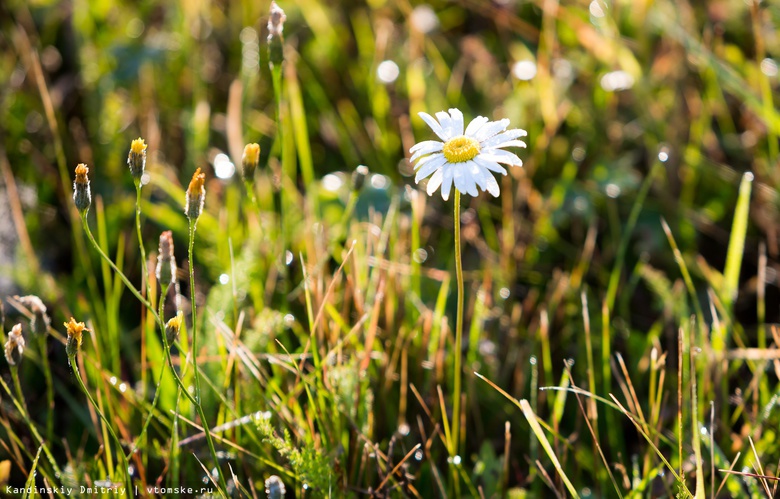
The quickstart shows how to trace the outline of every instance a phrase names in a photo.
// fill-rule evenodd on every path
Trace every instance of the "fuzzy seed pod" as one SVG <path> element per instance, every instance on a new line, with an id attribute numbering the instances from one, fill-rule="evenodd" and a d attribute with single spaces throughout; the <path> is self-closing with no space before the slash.
<path id="1" fill-rule="evenodd" d="M 368 167 L 364 165 L 359 165 L 355 170 L 352 175 L 352 190 L 356 192 L 361 190 L 369 173 Z"/>
<path id="2" fill-rule="evenodd" d="M 277 475 L 273 475 L 265 480 L 265 491 L 269 499 L 283 499 L 286 493 L 286 489 L 284 483 Z"/>
<path id="3" fill-rule="evenodd" d="M 244 180 L 248 182 L 252 182 L 254 178 L 254 174 L 259 162 L 260 146 L 256 143 L 251 143 L 246 145 L 244 151 L 242 159 L 242 175 Z"/>
<path id="4" fill-rule="evenodd" d="M 20 362 L 23 356 L 25 347 L 25 341 L 22 332 L 22 324 L 16 324 L 8 334 L 8 338 L 5 347 L 5 358 L 10 366 L 17 366 Z"/>
<path id="5" fill-rule="evenodd" d="M 88 177 L 89 169 L 84 163 L 77 165 L 75 172 L 75 178 L 73 186 L 73 197 L 74 203 L 80 214 L 85 215 L 91 204 L 91 195 L 90 182 Z"/>
<path id="6" fill-rule="evenodd" d="M 49 316 L 47 314 L 47 308 L 39 297 L 34 295 L 29 295 L 25 296 L 14 296 L 15 299 L 30 310 L 34 314 L 30 321 L 30 328 L 33 334 L 40 335 L 44 335 L 46 334 L 51 323 Z"/>
<path id="7" fill-rule="evenodd" d="M 186 193 L 185 214 L 192 221 L 196 221 L 199 217 L 203 209 L 205 198 L 205 174 L 201 173 L 200 168 L 197 168 L 191 180 Z"/>
<path id="8" fill-rule="evenodd" d="M 67 335 L 66 352 L 69 359 L 72 359 L 78 352 L 82 343 L 82 333 L 90 330 L 85 327 L 85 322 L 76 322 L 72 316 L 70 321 L 65 323 L 64 324 L 67 330 Z"/>
<path id="9" fill-rule="evenodd" d="M 169 285 L 175 282 L 176 274 L 176 262 L 174 254 L 174 248 L 172 235 L 172 231 L 165 231 L 160 235 L 159 242 L 159 247 L 156 271 L 156 275 L 158 282 L 162 285 Z"/>
<path id="10" fill-rule="evenodd" d="M 165 328 L 165 332 L 167 341 L 169 346 L 177 339 L 180 331 L 181 326 L 183 322 L 183 316 L 182 312 L 178 312 L 176 316 L 167 321 Z"/>
<path id="11" fill-rule="evenodd" d="M 271 1 L 271 5 L 269 19 L 267 25 L 268 32 L 269 32 L 267 40 L 269 45 L 269 61 L 272 68 L 275 65 L 280 65 L 283 61 L 284 57 L 283 52 L 283 29 L 286 18 L 285 12 L 277 5 L 275 1 Z"/>
<path id="12" fill-rule="evenodd" d="M 132 141 L 130 150 L 128 154 L 127 164 L 133 178 L 136 182 L 140 182 L 144 172 L 146 163 L 146 154 L 147 146 L 145 142 L 141 137 Z"/>

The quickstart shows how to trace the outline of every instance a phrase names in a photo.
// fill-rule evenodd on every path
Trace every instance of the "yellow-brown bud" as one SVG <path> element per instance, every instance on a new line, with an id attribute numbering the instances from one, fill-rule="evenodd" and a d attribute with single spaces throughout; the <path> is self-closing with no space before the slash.
<path id="1" fill-rule="evenodd" d="M 165 328 L 165 332 L 167 341 L 169 346 L 177 339 L 180 331 L 181 326 L 183 322 L 183 316 L 182 312 L 178 312 L 176 316 L 167 321 Z"/>
<path id="2" fill-rule="evenodd" d="M 186 193 L 185 214 L 192 221 L 197 220 L 202 212 L 205 198 L 205 174 L 201 173 L 200 168 L 197 168 L 190 182 Z"/>
<path id="3" fill-rule="evenodd" d="M 91 204 L 91 195 L 90 182 L 88 177 L 89 169 L 84 163 L 77 165 L 75 172 L 75 178 L 73 186 L 73 195 L 74 203 L 80 213 L 85 215 Z"/>
<path id="4" fill-rule="evenodd" d="M 162 285 L 169 285 L 175 282 L 176 268 L 176 263 L 174 253 L 174 248 L 172 235 L 172 231 L 165 231 L 160 235 L 159 242 L 159 247 L 156 271 L 156 275 L 158 282 Z"/>
<path id="5" fill-rule="evenodd" d="M 84 331 L 90 331 L 85 327 L 85 323 L 81 322 L 76 322 L 72 316 L 70 320 L 71 321 L 64 323 L 67 330 L 67 334 L 66 353 L 69 358 L 73 358 L 78 352 L 82 343 L 82 336 Z"/>
<path id="6" fill-rule="evenodd" d="M 22 328 L 21 324 L 16 324 L 8 334 L 8 338 L 5 347 L 5 357 L 10 366 L 17 366 L 23 357 L 25 346 L 25 341 L 22 332 Z"/>
<path id="7" fill-rule="evenodd" d="M 259 163 L 260 147 L 258 143 L 251 143 L 246 145 L 244 151 L 242 159 L 242 175 L 245 181 L 251 182 L 253 181 L 254 173 Z"/>
<path id="8" fill-rule="evenodd" d="M 141 137 L 132 141 L 130 150 L 128 154 L 127 164 L 134 180 L 140 182 L 141 178 L 143 175 L 146 163 L 146 154 L 147 146 L 145 142 Z"/>

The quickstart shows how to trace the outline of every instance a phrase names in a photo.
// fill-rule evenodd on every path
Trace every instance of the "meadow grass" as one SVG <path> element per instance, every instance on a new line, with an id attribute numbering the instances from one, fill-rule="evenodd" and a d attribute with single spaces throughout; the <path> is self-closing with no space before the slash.
<path id="1" fill-rule="evenodd" d="M 231 497 L 719 497 L 774 496 L 777 484 L 780 317 L 777 173 L 780 116 L 774 104 L 780 43 L 775 31 L 780 12 L 774 5 L 730 0 L 708 5 L 674 1 L 515 2 L 369 0 L 332 3 L 310 0 L 279 3 L 286 15 L 271 15 L 271 2 L 10 2 L 0 3 L 0 328 L 8 362 L 0 368 L 0 490 L 25 497 L 30 487 L 130 487 L 146 497 L 157 487 L 189 487 Z M 415 183 L 410 147 L 436 137 L 417 115 L 451 108 L 528 130 L 522 166 L 497 177 L 501 196 L 456 194 L 448 202 Z M 168 230 L 175 263 L 173 283 L 159 270 L 157 241 Z M 90 204 L 76 190 L 85 188 L 73 172 L 79 162 L 89 166 Z M 139 154 L 143 139 L 144 171 L 127 169 L 128 150 Z M 26 340 L 22 356 L 8 334 L 18 323 Z"/>

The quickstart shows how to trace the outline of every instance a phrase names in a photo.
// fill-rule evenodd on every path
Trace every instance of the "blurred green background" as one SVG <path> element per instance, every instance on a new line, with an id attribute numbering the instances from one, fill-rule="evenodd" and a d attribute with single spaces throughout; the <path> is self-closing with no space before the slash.
<path id="1" fill-rule="evenodd" d="M 70 316 L 91 317 L 113 333 L 106 369 L 133 384 L 138 382 L 139 308 L 104 269 L 78 232 L 70 202 L 73 167 L 80 161 L 89 164 L 99 237 L 111 256 L 120 256 L 132 282 L 141 282 L 141 270 L 134 229 L 135 193 L 124 162 L 131 139 L 141 136 L 149 143 L 148 186 L 144 187 L 144 239 L 149 253 L 162 230 L 173 229 L 178 249 L 186 246 L 186 221 L 181 215 L 183 188 L 197 166 L 207 172 L 207 218 L 199 226 L 195 264 L 204 302 L 233 320 L 244 309 L 259 335 L 254 344 L 277 351 L 265 334 L 269 322 L 281 330 L 287 313 L 297 322 L 288 347 L 300 354 L 308 334 L 300 257 L 335 272 L 341 257 L 318 251 L 318 227 L 336 231 L 349 198 L 349 175 L 361 163 L 372 171 L 349 226 L 351 238 L 379 228 L 391 238 L 387 254 L 362 252 L 365 269 L 397 264 L 407 270 L 388 286 L 388 307 L 378 319 L 381 343 L 391 357 L 396 334 L 421 334 L 456 308 L 442 277 L 453 270 L 452 206 L 435 195 L 421 204 L 406 150 L 433 135 L 415 114 L 459 107 L 467 117 L 510 118 L 511 126 L 528 130 L 523 166 L 502 180 L 502 197 L 465 197 L 462 216 L 467 290 L 469 425 L 466 463 L 472 482 L 500 495 L 501 485 L 546 492 L 531 456 L 538 452 L 527 429 L 514 430 L 508 471 L 502 472 L 505 420 L 524 428 L 520 410 L 469 374 L 479 370 L 516 398 L 533 398 L 540 415 L 556 430 L 556 445 L 575 483 L 611 495 L 603 470 L 591 479 L 590 437 L 574 402 L 558 415 L 551 395 L 535 387 L 560 384 L 568 360 L 580 387 L 588 380 L 583 314 L 589 312 L 597 359 L 604 354 L 603 329 L 612 352 L 623 353 L 640 399 L 648 399 L 651 352 L 667 352 L 668 397 L 658 418 L 659 434 L 675 438 L 677 331 L 691 314 L 727 341 L 700 371 L 702 416 L 716 400 L 716 441 L 725 469 L 738 451 L 749 454 L 748 433 L 758 442 L 765 465 L 778 462 L 776 399 L 778 383 L 771 364 L 745 360 L 746 350 L 773 344 L 766 326 L 779 320 L 778 172 L 780 117 L 777 108 L 780 4 L 737 0 L 708 1 L 433 1 L 426 3 L 391 0 L 325 2 L 302 0 L 279 3 L 286 12 L 283 117 L 291 138 L 279 144 L 266 41 L 269 2 L 199 0 L 138 2 L 10 0 L 0 6 L 0 295 L 37 293 L 48 304 L 55 328 Z M 295 261 L 279 285 L 255 289 L 249 280 L 266 279 L 282 253 L 263 225 L 249 215 L 238 171 L 245 142 L 259 142 L 262 150 L 257 190 L 260 213 L 273 213 L 272 185 L 282 149 L 296 169 L 295 181 L 286 187 L 295 212 L 278 238 Z M 387 358 L 369 372 L 368 382 L 377 400 L 373 440 L 385 448 L 403 419 L 417 436 L 420 405 L 409 395 L 408 415 L 399 416 L 399 380 Z M 608 460 L 623 463 L 627 489 L 654 486 L 631 475 L 652 452 L 620 413 L 621 438 L 609 437 Z M 434 408 L 437 376 L 429 372 L 426 346 L 407 351 L 411 378 Z M 749 218 L 731 242 L 740 179 L 750 171 Z M 231 272 L 231 251 L 250 268 L 233 293 L 218 283 Z M 687 288 L 660 219 L 668 221 L 694 288 Z M 78 448 L 82 432 L 66 413 L 56 415 L 65 439 Z M 609 353 L 595 371 L 601 397 L 609 385 Z M 68 376 L 63 348 L 50 346 L 52 361 L 62 378 Z M 23 378 L 31 387 L 44 378 L 32 364 Z M 435 488 L 429 471 L 419 471 L 419 482 Z M 347 311 L 342 317 L 350 330 L 360 316 Z M 666 478 L 653 485 L 668 493 L 674 487 Z M 723 275 L 730 254 L 742 257 Z M 366 477 L 354 490 L 380 482 Z M 65 385 L 57 399 L 73 397 Z"/>

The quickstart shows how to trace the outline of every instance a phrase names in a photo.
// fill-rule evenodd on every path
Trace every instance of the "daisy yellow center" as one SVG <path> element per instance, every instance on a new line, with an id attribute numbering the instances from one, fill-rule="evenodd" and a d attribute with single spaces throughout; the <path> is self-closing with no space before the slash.
<path id="1" fill-rule="evenodd" d="M 442 151 L 446 159 L 450 163 L 459 163 L 468 161 L 476 157 L 480 151 L 480 145 L 478 141 L 470 137 L 469 137 L 463 135 L 453 138 L 444 143 Z"/>

